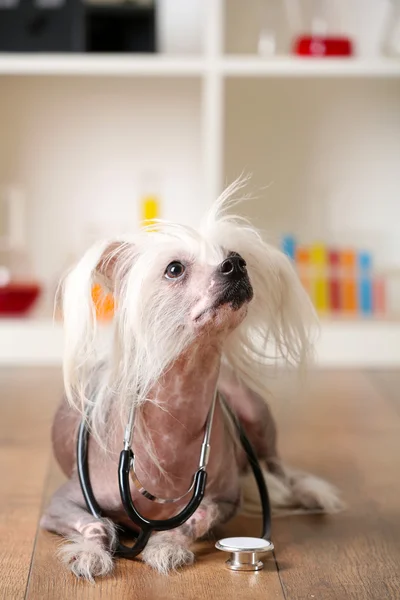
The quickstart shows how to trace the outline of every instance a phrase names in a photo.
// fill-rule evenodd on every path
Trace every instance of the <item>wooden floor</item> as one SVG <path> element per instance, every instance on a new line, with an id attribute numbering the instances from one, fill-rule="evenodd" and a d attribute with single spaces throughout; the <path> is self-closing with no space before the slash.
<path id="1" fill-rule="evenodd" d="M 60 540 L 57 536 L 38 530 L 38 520 L 44 504 L 62 478 L 50 455 L 49 430 L 52 413 L 61 391 L 60 374 L 54 370 L 7 369 L 0 372 L 0 597 L 6 600 L 29 599 L 176 600 L 305 599 L 327 600 L 364 599 L 373 600 L 400 599 L 400 397 L 400 372 L 315 372 L 301 385 L 292 378 L 274 382 L 274 407 L 280 427 L 280 445 L 283 456 L 291 463 L 329 479 L 342 489 L 349 509 L 335 517 L 299 516 L 274 520 L 272 532 L 277 554 L 268 560 L 265 570 L 254 574 L 229 572 L 224 566 L 225 556 L 215 550 L 212 541 L 198 545 L 196 565 L 167 577 L 156 574 L 139 561 L 119 560 L 113 575 L 93 585 L 77 580 L 61 566 L 55 556 Z M 242 519 L 228 527 L 227 532 L 256 534 L 260 525 L 256 520 Z"/>

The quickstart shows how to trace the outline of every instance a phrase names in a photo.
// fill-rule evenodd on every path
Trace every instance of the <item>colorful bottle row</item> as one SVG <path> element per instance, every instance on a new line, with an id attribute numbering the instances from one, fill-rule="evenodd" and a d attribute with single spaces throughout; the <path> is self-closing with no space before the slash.
<path id="1" fill-rule="evenodd" d="M 371 254 L 367 252 L 359 252 L 349 249 L 343 249 L 339 250 L 327 248 L 324 244 L 315 244 L 308 247 L 298 245 L 292 236 L 286 236 L 283 240 L 283 250 L 294 262 L 301 281 L 314 303 L 317 310 L 322 313 L 334 313 L 371 315 L 384 314 L 386 309 L 385 294 L 385 282 L 383 278 L 376 275 L 373 270 Z"/>

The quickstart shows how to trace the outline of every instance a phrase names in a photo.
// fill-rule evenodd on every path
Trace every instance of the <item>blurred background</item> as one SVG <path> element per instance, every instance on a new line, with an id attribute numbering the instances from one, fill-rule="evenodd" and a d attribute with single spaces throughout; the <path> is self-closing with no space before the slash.
<path id="1" fill-rule="evenodd" d="M 245 191 L 251 198 L 240 209 L 293 259 L 303 283 L 321 315 L 321 336 L 317 346 L 317 361 L 324 366 L 400 366 L 400 4 L 399 0 L 130 0 L 0 0 L 0 364 L 60 364 L 62 352 L 62 332 L 58 315 L 53 323 L 53 299 L 61 273 L 97 238 L 138 228 L 141 220 L 158 216 L 194 225 L 225 185 L 243 173 L 253 175 Z M 98 288 L 92 290 L 100 320 L 112 317 L 113 302 Z"/>

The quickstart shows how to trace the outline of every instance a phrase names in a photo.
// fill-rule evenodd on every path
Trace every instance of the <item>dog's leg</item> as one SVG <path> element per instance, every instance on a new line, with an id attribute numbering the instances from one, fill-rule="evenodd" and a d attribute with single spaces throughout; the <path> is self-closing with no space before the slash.
<path id="1" fill-rule="evenodd" d="M 115 546 L 115 526 L 109 519 L 96 519 L 85 509 L 79 503 L 83 501 L 79 496 L 79 483 L 71 479 L 59 489 L 53 496 L 39 524 L 45 529 L 59 534 L 67 538 L 68 542 L 60 546 L 59 555 L 61 559 L 76 576 L 85 578 L 92 582 L 95 576 L 105 575 L 113 570 L 112 554 Z"/>
<path id="2" fill-rule="evenodd" d="M 195 540 L 202 538 L 209 532 L 212 527 L 218 523 L 227 521 L 236 511 L 238 507 L 238 502 L 220 502 L 216 503 L 208 500 L 205 500 L 191 518 L 182 526 L 170 531 L 153 533 L 146 547 L 142 553 L 143 560 L 152 567 L 161 573 L 166 574 L 170 571 L 185 565 L 192 564 L 194 560 L 194 555 L 190 548 Z"/>
<path id="3" fill-rule="evenodd" d="M 227 401 L 235 411 L 251 442 L 261 463 L 265 465 L 264 471 L 269 490 L 272 507 L 277 512 L 298 510 L 315 511 L 333 513 L 342 509 L 343 505 L 335 488 L 324 480 L 309 474 L 285 466 L 280 459 L 277 447 L 277 432 L 274 418 L 266 401 L 240 381 L 230 369 L 224 367 L 219 382 L 219 388 Z M 258 494 L 251 476 L 244 480 L 244 511 L 252 512 L 251 505 L 258 506 Z"/>

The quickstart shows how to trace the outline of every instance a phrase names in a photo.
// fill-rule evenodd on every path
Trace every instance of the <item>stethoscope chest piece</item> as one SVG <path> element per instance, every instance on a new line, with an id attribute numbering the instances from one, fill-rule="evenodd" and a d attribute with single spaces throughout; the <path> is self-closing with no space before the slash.
<path id="1" fill-rule="evenodd" d="M 231 553 L 231 557 L 226 561 L 227 568 L 236 571 L 260 571 L 264 566 L 263 562 L 259 559 L 258 554 L 269 552 L 274 549 L 274 545 L 269 541 L 262 538 L 246 537 L 232 537 L 222 539 L 217 542 L 215 546 L 219 550 Z"/>

